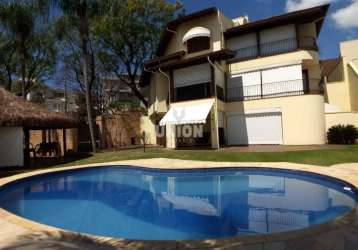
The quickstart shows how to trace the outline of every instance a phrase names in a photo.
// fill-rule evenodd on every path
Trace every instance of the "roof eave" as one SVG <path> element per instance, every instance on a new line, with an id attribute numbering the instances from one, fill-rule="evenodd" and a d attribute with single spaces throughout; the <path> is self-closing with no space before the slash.
<path id="1" fill-rule="evenodd" d="M 209 15 L 216 14 L 219 10 L 215 7 L 212 7 L 199 11 L 180 17 L 169 22 L 167 24 L 165 28 L 162 33 L 157 51 L 156 50 L 156 54 L 157 56 L 161 56 L 164 54 L 166 47 L 168 41 L 169 41 L 173 34 L 173 32 L 180 24 L 199 18 Z"/>
<path id="2" fill-rule="evenodd" d="M 172 70 L 180 68 L 187 67 L 207 62 L 208 58 L 212 61 L 217 61 L 229 59 L 234 57 L 236 53 L 235 51 L 230 50 L 226 49 L 222 49 L 222 50 L 212 52 L 198 56 L 190 58 L 175 62 L 160 65 L 161 70 L 165 71 L 166 70 Z"/>
<path id="3" fill-rule="evenodd" d="M 264 19 L 227 29 L 224 33 L 225 38 L 230 38 L 239 35 L 245 34 L 264 29 L 270 28 L 284 24 L 297 23 L 301 23 L 312 22 L 316 20 L 321 19 L 320 21 L 317 21 L 319 24 L 317 28 L 317 33 L 319 33 L 323 23 L 323 20 L 325 17 L 329 8 L 330 4 L 328 4 L 306 9 L 300 10 Z"/>

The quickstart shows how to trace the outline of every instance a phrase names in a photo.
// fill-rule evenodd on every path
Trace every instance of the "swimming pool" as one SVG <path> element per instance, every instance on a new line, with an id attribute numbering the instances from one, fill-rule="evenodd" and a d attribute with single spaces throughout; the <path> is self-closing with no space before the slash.
<path id="1" fill-rule="evenodd" d="M 22 217 L 41 223 L 68 230 L 96 235 L 139 240 L 184 240 L 222 238 L 246 235 L 270 234 L 307 228 L 327 222 L 354 209 L 357 205 L 357 190 L 345 182 L 324 176 L 304 172 L 263 168 L 228 168 L 204 170 L 161 170 L 122 166 L 111 166 L 67 171 L 36 176 L 5 185 L 0 191 L 0 207 Z"/>

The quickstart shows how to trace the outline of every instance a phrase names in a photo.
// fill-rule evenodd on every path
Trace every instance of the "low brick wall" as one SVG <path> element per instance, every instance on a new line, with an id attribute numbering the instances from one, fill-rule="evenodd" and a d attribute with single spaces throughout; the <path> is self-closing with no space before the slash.
<path id="1" fill-rule="evenodd" d="M 132 111 L 130 112 L 124 112 L 113 115 L 107 115 L 97 118 L 96 122 L 99 127 L 100 134 L 101 148 L 105 149 L 125 147 L 140 144 L 137 138 L 140 133 L 140 119 L 142 115 L 139 111 Z"/>

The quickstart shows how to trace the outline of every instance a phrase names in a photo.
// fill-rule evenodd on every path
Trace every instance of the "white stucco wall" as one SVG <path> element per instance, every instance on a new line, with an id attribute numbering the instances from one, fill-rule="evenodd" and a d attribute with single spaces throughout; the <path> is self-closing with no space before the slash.
<path id="1" fill-rule="evenodd" d="M 147 144 L 152 144 L 152 145 L 156 144 L 156 134 L 155 125 L 150 119 L 148 116 L 142 116 L 140 119 L 140 133 L 145 132 L 147 136 Z"/>
<path id="2" fill-rule="evenodd" d="M 358 58 L 358 38 L 357 40 L 353 40 L 341 42 L 340 44 L 340 48 L 341 56 L 346 58 L 349 61 L 353 60 Z"/>
<path id="3" fill-rule="evenodd" d="M 327 113 L 325 114 L 326 124 L 326 130 L 327 130 L 333 126 L 342 124 L 343 125 L 347 125 L 349 124 L 358 127 L 358 113 L 354 112 L 338 112 L 334 113 Z"/>
<path id="4" fill-rule="evenodd" d="M 22 127 L 0 127 L 0 167 L 11 166 L 23 166 L 24 157 L 23 152 L 23 131 Z"/>
<path id="5" fill-rule="evenodd" d="M 269 98 L 265 99 L 240 102 L 225 103 L 225 112 L 245 113 L 248 110 L 254 110 L 276 108 L 280 108 L 282 111 L 283 145 L 322 145 L 326 143 L 324 104 L 324 97 L 321 95 L 310 95 L 303 95 L 275 98 Z"/>

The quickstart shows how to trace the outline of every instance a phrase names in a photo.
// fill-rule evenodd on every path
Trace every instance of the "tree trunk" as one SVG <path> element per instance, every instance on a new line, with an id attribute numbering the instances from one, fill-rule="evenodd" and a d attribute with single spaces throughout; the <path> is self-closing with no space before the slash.
<path id="1" fill-rule="evenodd" d="M 89 81 L 88 76 L 88 70 L 90 62 L 90 56 L 88 50 L 89 35 L 87 14 L 83 14 L 85 15 L 81 17 L 80 23 L 81 27 L 80 28 L 80 32 L 82 51 L 84 60 L 83 69 L 84 78 L 85 90 L 86 103 L 87 115 L 90 133 L 92 149 L 92 152 L 96 153 L 96 143 L 95 139 L 94 122 L 92 113 L 91 100 L 91 93 L 92 87 Z"/>
<path id="2" fill-rule="evenodd" d="M 86 86 L 86 104 L 87 114 L 89 126 L 91 141 L 92 148 L 92 152 L 96 153 L 96 145 L 95 134 L 94 125 L 94 121 L 92 113 L 91 100 L 91 89 L 89 85 L 87 83 Z M 86 70 L 86 66 L 84 66 L 84 70 Z"/>
<path id="3" fill-rule="evenodd" d="M 25 89 L 26 85 L 26 53 L 25 42 L 23 37 L 21 33 L 18 33 L 16 36 L 17 50 L 18 55 L 20 59 L 21 67 L 21 90 L 22 97 L 25 99 L 26 97 Z"/>
<path id="4" fill-rule="evenodd" d="M 23 53 L 21 56 L 21 75 L 22 79 L 21 84 L 21 93 L 23 98 L 25 99 L 26 97 L 25 89 L 26 83 L 26 61 L 25 56 Z"/>
<path id="5" fill-rule="evenodd" d="M 7 76 L 8 78 L 7 89 L 10 93 L 12 89 L 12 78 L 10 70 L 7 70 Z"/>
<path id="6" fill-rule="evenodd" d="M 148 103 L 146 99 L 144 97 L 139 91 L 135 85 L 137 84 L 135 83 L 131 82 L 133 83 L 128 84 L 128 85 L 136 96 L 139 98 L 142 103 L 143 101 L 143 105 L 144 104 L 147 109 L 148 107 Z"/>

